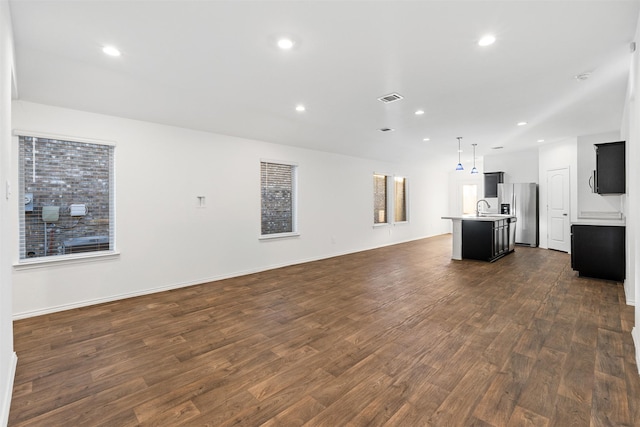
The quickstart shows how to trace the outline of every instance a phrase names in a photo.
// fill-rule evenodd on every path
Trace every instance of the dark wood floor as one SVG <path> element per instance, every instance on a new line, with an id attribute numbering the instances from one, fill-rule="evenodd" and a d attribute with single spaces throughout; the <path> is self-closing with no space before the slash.
<path id="1" fill-rule="evenodd" d="M 625 305 L 622 284 L 576 277 L 567 254 L 540 249 L 522 248 L 495 263 L 450 260 L 451 236 L 443 236 L 208 284 L 38 317 L 15 322 L 15 348 L 19 356 L 9 426 L 159 426 L 198 425 L 291 426 L 640 426 L 640 384 L 630 332 L 633 325 L 633 309 Z"/>

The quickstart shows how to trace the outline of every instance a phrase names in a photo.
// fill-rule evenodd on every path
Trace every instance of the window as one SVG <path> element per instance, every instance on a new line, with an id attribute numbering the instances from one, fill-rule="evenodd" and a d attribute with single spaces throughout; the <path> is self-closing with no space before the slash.
<path id="1" fill-rule="evenodd" d="M 386 175 L 374 174 L 374 210 L 373 212 L 374 224 L 384 224 L 388 222 L 387 218 L 388 204 L 388 178 Z"/>
<path id="2" fill-rule="evenodd" d="M 396 223 L 408 221 L 408 197 L 407 178 L 398 176 L 394 177 L 389 175 L 374 173 L 373 177 L 374 191 L 374 200 L 373 213 L 374 225 L 379 225 L 388 224 L 392 221 Z"/>
<path id="3" fill-rule="evenodd" d="M 296 192 L 297 166 L 293 164 L 274 163 L 263 161 L 261 163 L 261 236 L 269 236 L 288 235 L 297 233 L 296 203 Z"/>
<path id="4" fill-rule="evenodd" d="M 394 222 L 407 222 L 407 178 L 401 177 L 394 177 Z"/>
<path id="5" fill-rule="evenodd" d="M 114 250 L 114 190 L 113 167 L 114 149 L 113 145 L 62 140 L 29 136 L 19 136 L 19 194 L 24 203 L 20 205 L 20 260 L 82 253 Z"/>

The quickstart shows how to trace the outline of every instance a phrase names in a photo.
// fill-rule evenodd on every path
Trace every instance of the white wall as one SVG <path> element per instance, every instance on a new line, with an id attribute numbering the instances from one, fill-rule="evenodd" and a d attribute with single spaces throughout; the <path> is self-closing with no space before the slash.
<path id="1" fill-rule="evenodd" d="M 571 222 L 575 222 L 577 213 L 577 142 L 577 138 L 571 138 L 539 147 L 539 209 L 539 247 L 548 248 L 547 206 L 548 185 L 546 181 L 547 171 L 556 169 L 569 168 L 571 201 L 570 204 L 570 214 Z"/>
<path id="2" fill-rule="evenodd" d="M 623 202 L 623 209 L 626 215 L 627 267 L 625 285 L 625 293 L 628 303 L 635 303 L 635 326 L 632 333 L 634 339 L 637 363 L 640 368 L 640 325 L 640 304 L 636 304 L 636 296 L 640 294 L 640 240 L 639 236 L 640 226 L 640 173 L 637 168 L 640 163 L 640 122 L 636 99 L 638 86 L 640 82 L 640 54 L 637 49 L 630 57 L 631 67 L 624 115 L 621 128 L 621 136 L 626 142 L 627 193 Z M 640 43 L 640 26 L 636 32 L 634 42 Z"/>
<path id="3" fill-rule="evenodd" d="M 10 211 L 11 199 L 15 200 L 15 196 L 9 197 L 6 192 L 6 183 L 15 184 L 9 181 L 11 168 L 11 99 L 13 56 L 13 41 L 9 6 L 7 0 L 0 0 L 0 185 L 2 190 L 0 194 L 0 255 L 0 425 L 6 425 L 8 420 L 11 396 L 16 363 L 16 356 L 13 349 L 12 311 L 11 238 L 13 228 L 10 218 Z"/>
<path id="4" fill-rule="evenodd" d="M 622 200 L 624 196 L 618 195 L 601 195 L 593 192 L 589 184 L 589 179 L 596 168 L 596 155 L 593 144 L 620 141 L 620 132 L 614 131 L 602 134 L 583 136 L 577 137 L 577 164 L 578 170 L 577 174 L 578 208 L 577 214 L 578 218 L 592 218 L 600 213 L 618 213 L 622 212 Z"/>
<path id="5" fill-rule="evenodd" d="M 484 158 L 485 171 L 490 172 L 497 171 L 501 171 L 505 172 L 504 182 L 509 183 L 524 183 L 533 182 L 538 183 L 539 175 L 538 159 L 539 155 L 538 150 L 534 149 L 510 153 L 505 153 L 485 155 Z"/>
<path id="6" fill-rule="evenodd" d="M 394 164 L 285 146 L 30 103 L 15 101 L 13 111 L 14 129 L 116 141 L 116 243 L 121 255 L 116 259 L 14 270 L 14 315 L 21 317 L 233 276 L 445 233 L 449 225 L 439 217 L 446 214 L 446 174 L 434 160 L 419 159 L 413 164 Z M 299 165 L 299 238 L 259 241 L 260 228 L 259 163 L 261 159 L 295 162 Z M 407 176 L 409 180 L 410 223 L 378 228 L 372 227 L 373 171 Z M 196 209 L 197 196 L 206 196 L 206 209 Z M 19 221 L 14 214 L 13 225 Z"/>
<path id="7" fill-rule="evenodd" d="M 448 176 L 448 204 L 447 215 L 458 216 L 463 214 L 463 186 L 467 184 L 473 184 L 477 185 L 477 196 L 478 200 L 483 199 L 484 190 L 483 173 L 471 174 L 469 169 L 458 171 L 451 167 Z M 477 162 L 477 168 L 482 172 L 482 164 Z M 449 230 L 452 230 L 452 226 L 451 221 L 447 221 Z M 492 211 L 486 209 L 486 206 L 482 206 L 484 211 Z M 497 207 L 492 205 L 492 209 Z"/>
<path id="8" fill-rule="evenodd" d="M 504 183 L 526 183 L 531 182 L 538 183 L 538 150 L 526 150 L 517 152 L 485 155 L 483 159 L 485 172 L 504 172 Z M 498 213 L 499 209 L 498 198 L 486 198 L 493 207 L 490 211 Z"/>

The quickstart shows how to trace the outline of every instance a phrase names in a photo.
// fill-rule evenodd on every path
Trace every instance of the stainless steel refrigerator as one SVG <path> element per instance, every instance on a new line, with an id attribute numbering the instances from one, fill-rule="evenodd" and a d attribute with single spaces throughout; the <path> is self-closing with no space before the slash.
<path id="1" fill-rule="evenodd" d="M 513 215 L 517 218 L 515 234 L 515 243 L 521 245 L 525 245 L 533 247 L 538 247 L 538 204 L 537 183 L 502 183 L 498 185 L 498 200 L 500 207 L 500 212 Z"/>

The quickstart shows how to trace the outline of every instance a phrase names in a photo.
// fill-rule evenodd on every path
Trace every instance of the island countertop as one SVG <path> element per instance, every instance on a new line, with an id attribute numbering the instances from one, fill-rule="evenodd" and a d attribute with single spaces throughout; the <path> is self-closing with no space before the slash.
<path id="1" fill-rule="evenodd" d="M 513 215 L 503 214 L 482 214 L 478 216 L 474 215 L 450 216 L 444 216 L 440 219 L 461 220 L 484 221 L 494 221 L 507 219 L 509 218 L 513 219 L 517 218 Z"/>

